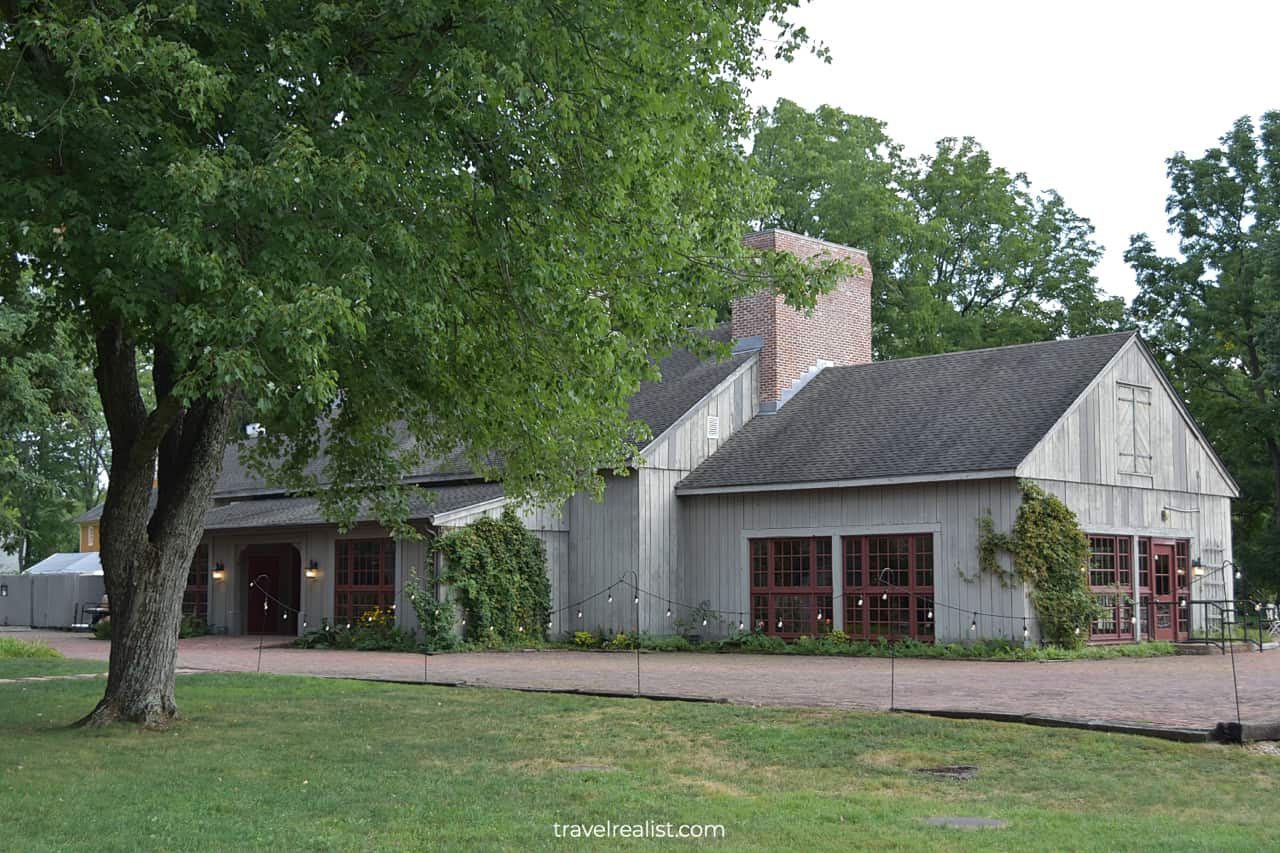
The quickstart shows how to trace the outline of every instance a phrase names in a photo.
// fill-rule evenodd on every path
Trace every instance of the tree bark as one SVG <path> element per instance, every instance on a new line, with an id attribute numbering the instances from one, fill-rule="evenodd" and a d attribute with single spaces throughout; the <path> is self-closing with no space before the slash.
<path id="1" fill-rule="evenodd" d="M 183 409 L 166 401 L 174 383 L 169 361 L 157 351 L 156 390 L 161 403 L 147 413 L 138 388 L 135 346 L 119 326 L 104 329 L 97 337 L 97 381 L 111 438 L 110 484 L 101 521 L 101 559 L 110 603 L 112 636 L 107 687 L 101 702 L 78 725 L 100 726 L 123 720 L 161 728 L 178 716 L 174 687 L 181 600 L 192 555 L 203 533 L 204 519 L 221 466 L 231 406 L 226 398 L 197 400 Z M 156 501 L 152 509 L 153 481 Z"/>
<path id="2" fill-rule="evenodd" d="M 1270 519 L 1270 523 L 1273 528 L 1280 528 L 1280 446 L 1274 438 L 1268 436 L 1266 443 L 1269 459 L 1271 463 L 1273 476 L 1273 509 Z"/>

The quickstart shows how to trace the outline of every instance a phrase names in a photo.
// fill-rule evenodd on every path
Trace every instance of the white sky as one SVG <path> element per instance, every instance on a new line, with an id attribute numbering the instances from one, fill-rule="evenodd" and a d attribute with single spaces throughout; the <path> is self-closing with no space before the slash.
<path id="1" fill-rule="evenodd" d="M 830 66 L 804 53 L 791 64 L 773 63 L 773 76 L 753 85 L 752 104 L 766 107 L 785 97 L 810 110 L 824 103 L 887 121 L 889 134 L 913 156 L 928 151 L 942 136 L 973 136 L 989 150 L 996 165 L 1026 173 L 1034 189 L 1057 189 L 1071 208 L 1092 221 L 1106 253 L 1096 272 L 1103 290 L 1130 299 L 1136 291 L 1133 274 L 1122 258 L 1132 233 L 1148 231 L 1167 254 L 1177 246 L 1167 233 L 1165 160 L 1179 149 L 1197 157 L 1224 135 L 1236 118 L 1280 108 L 1280 2 L 1225 0 L 1210 3 L 1079 0 L 1049 4 L 1043 0 L 943 2 L 935 0 L 881 0 L 875 4 L 845 0 L 814 0 L 788 16 L 832 49 Z"/>

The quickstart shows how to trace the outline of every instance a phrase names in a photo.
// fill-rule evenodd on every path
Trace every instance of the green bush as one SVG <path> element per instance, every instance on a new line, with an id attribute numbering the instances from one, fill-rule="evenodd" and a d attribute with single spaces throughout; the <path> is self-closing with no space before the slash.
<path id="1" fill-rule="evenodd" d="M 109 616 L 105 616 L 98 621 L 94 626 L 93 631 L 95 638 L 102 640 L 111 640 L 111 620 Z"/>
<path id="2" fill-rule="evenodd" d="M 637 640 L 633 635 L 623 632 L 619 632 L 612 638 L 606 641 L 602 644 L 602 648 L 609 650 L 633 650 L 637 648 Z"/>
<path id="3" fill-rule="evenodd" d="M 465 637 L 469 642 L 487 647 L 536 642 L 544 638 L 550 606 L 550 586 L 547 573 L 545 549 L 540 539 L 528 531 L 513 512 L 506 510 L 500 519 L 483 518 L 461 529 L 450 532 L 435 540 L 434 548 L 445 555 L 447 563 L 441 580 L 451 587 L 466 616 Z"/>
<path id="4" fill-rule="evenodd" d="M 599 638 L 593 633 L 589 631 L 576 631 L 573 636 L 573 645 L 582 648 L 597 648 L 600 644 Z"/>
<path id="5" fill-rule="evenodd" d="M 737 634 L 713 644 L 718 650 L 727 651 L 736 651 L 758 653 L 787 653 L 788 645 L 782 638 L 758 632 Z"/>
<path id="6" fill-rule="evenodd" d="M 25 641 L 14 638 L 0 636 L 0 659 L 59 659 L 64 657 L 63 653 L 38 641 Z"/>
<path id="7" fill-rule="evenodd" d="M 439 602 L 433 593 L 427 589 L 415 568 L 411 568 L 406 591 L 416 614 L 423 636 L 423 648 L 428 651 L 435 651 L 453 649 L 457 644 L 457 638 L 454 633 L 455 622 L 454 605 L 450 601 Z"/>
<path id="8" fill-rule="evenodd" d="M 413 633 L 399 628 L 394 622 L 394 611 L 376 608 L 363 614 L 349 628 L 345 626 L 332 626 L 326 623 L 319 629 L 308 631 L 293 642 L 296 647 L 311 649 L 321 648 L 369 651 L 415 651 L 421 647 Z"/>
<path id="9" fill-rule="evenodd" d="M 179 628 L 179 638 L 187 638 L 207 635 L 209 632 L 209 627 L 206 621 L 203 617 L 195 615 L 183 615 L 180 621 Z"/>

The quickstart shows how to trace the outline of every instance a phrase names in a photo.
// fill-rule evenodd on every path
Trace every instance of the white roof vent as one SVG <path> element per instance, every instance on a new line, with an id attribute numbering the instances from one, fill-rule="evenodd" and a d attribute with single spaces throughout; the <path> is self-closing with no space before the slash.
<path id="1" fill-rule="evenodd" d="M 718 440 L 720 436 L 720 426 L 719 417 L 714 415 L 708 415 L 706 425 L 706 438 L 712 440 Z"/>

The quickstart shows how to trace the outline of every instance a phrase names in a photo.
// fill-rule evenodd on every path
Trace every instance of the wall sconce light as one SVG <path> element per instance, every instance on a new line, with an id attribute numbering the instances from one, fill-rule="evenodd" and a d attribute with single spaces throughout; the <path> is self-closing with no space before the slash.
<path id="1" fill-rule="evenodd" d="M 212 572 L 212 578 L 217 581 L 222 581 L 225 577 L 225 568 L 223 562 L 216 562 Z"/>
<path id="2" fill-rule="evenodd" d="M 0 597 L 8 597 L 8 588 L 7 584 L 0 584 Z"/>
<path id="3" fill-rule="evenodd" d="M 313 558 L 308 564 L 304 571 L 304 576 L 309 580 L 315 580 L 318 578 L 320 573 L 318 563 Z"/>

